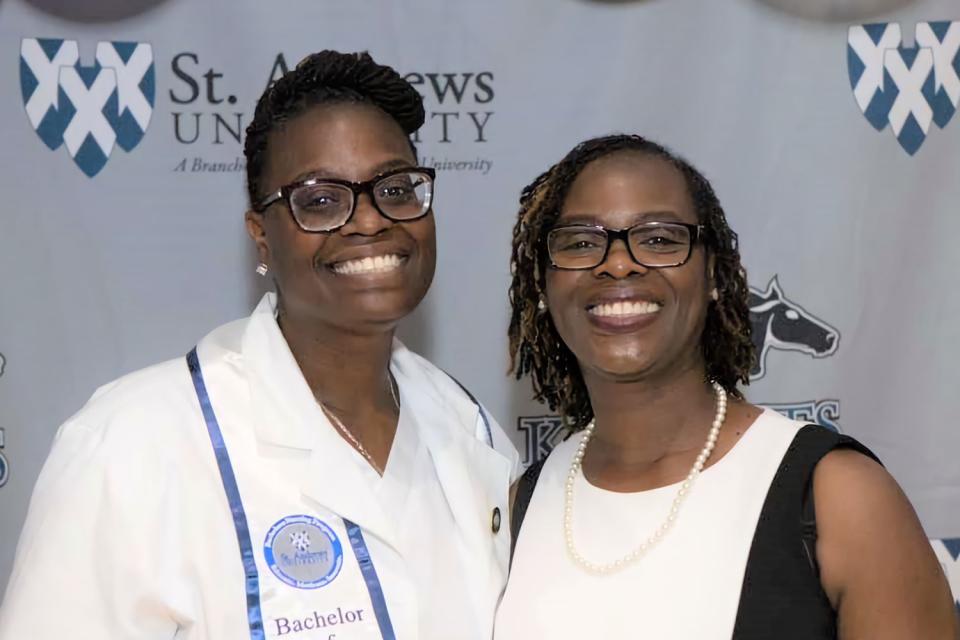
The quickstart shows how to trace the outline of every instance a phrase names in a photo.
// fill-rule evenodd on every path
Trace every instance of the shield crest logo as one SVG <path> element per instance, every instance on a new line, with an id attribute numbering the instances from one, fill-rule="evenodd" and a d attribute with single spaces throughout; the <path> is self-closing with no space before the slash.
<path id="1" fill-rule="evenodd" d="M 81 66 L 77 41 L 60 39 L 26 38 L 21 41 L 20 62 L 21 93 L 28 119 L 44 144 L 53 151 L 64 145 L 78 167 L 89 177 L 95 176 L 104 168 L 116 145 L 128 153 L 140 143 L 150 123 L 156 96 L 154 57 L 151 45 L 133 42 L 99 42 L 96 48 L 95 63 L 91 66 Z"/>
<path id="2" fill-rule="evenodd" d="M 960 538 L 950 538 L 946 539 L 931 539 L 930 541 L 933 547 L 935 554 L 940 562 L 951 588 L 955 603 L 955 607 L 958 613 L 960 613 Z"/>
<path id="3" fill-rule="evenodd" d="M 913 156 L 925 141 L 932 122 L 942 129 L 950 122 L 960 103 L 960 21 L 919 22 L 915 28 L 915 46 L 904 47 L 900 25 L 895 23 L 881 23 L 851 26 L 848 31 L 847 61 L 849 78 L 856 102 L 870 124 L 880 132 L 889 125 L 903 149 Z"/>

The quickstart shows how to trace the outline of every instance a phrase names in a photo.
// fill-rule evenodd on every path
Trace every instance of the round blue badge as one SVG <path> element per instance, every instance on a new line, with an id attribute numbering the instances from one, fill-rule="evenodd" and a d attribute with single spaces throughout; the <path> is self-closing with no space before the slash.
<path id="1" fill-rule="evenodd" d="M 264 554 L 267 564 L 273 573 L 284 583 L 299 589 L 314 589 L 325 586 L 335 579 L 343 565 L 343 553 L 341 543 L 332 528 L 317 518 L 307 515 L 292 515 L 281 519 L 272 526 L 266 536 L 264 544 Z"/>

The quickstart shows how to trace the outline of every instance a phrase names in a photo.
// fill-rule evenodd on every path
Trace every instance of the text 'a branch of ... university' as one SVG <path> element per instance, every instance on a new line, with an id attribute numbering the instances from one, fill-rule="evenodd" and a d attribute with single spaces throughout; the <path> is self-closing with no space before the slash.
<path id="1" fill-rule="evenodd" d="M 492 168 L 492 160 L 484 158 L 464 159 L 440 158 L 432 156 L 423 156 L 419 161 L 421 166 L 430 167 L 440 171 L 456 171 L 477 172 L 483 175 L 487 175 Z"/>
<path id="2" fill-rule="evenodd" d="M 246 160 L 242 157 L 238 156 L 230 160 L 210 160 L 197 156 L 192 157 L 185 157 L 174 165 L 173 172 L 186 173 L 234 173 L 246 171 Z"/>

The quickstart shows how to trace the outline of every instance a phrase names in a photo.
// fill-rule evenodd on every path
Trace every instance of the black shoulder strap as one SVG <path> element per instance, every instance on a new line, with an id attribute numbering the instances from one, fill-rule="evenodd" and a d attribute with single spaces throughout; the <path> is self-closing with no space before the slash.
<path id="1" fill-rule="evenodd" d="M 537 481 L 547 458 L 544 458 L 530 466 L 523 474 L 518 481 L 512 509 L 510 526 L 511 534 L 511 541 L 510 558 L 511 564 L 522 523 L 535 489 Z"/>
<path id="2" fill-rule="evenodd" d="M 834 449 L 851 448 L 877 461 L 876 456 L 857 441 L 818 425 L 807 425 L 800 429 L 786 452 L 768 491 L 757 525 L 746 567 L 733 637 L 737 640 L 757 640 L 775 637 L 779 640 L 811 640 L 832 639 L 836 637 L 836 621 L 835 614 L 820 583 L 816 554 L 817 534 L 812 484 L 815 467 L 824 456 Z"/>

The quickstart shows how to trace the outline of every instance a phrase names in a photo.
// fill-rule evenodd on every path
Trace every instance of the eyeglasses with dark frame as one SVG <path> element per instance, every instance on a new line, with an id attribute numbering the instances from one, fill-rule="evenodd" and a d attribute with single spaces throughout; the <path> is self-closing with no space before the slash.
<path id="1" fill-rule="evenodd" d="M 548 255 L 554 268 L 564 270 L 585 270 L 595 268 L 606 261 L 612 242 L 617 239 L 622 240 L 636 263 L 648 268 L 661 268 L 681 266 L 689 260 L 694 244 L 703 240 L 703 225 L 674 222 L 645 222 L 623 229 L 611 229 L 600 225 L 576 224 L 557 226 L 548 232 L 546 240 Z"/>
<path id="2" fill-rule="evenodd" d="M 360 194 L 368 194 L 376 210 L 384 217 L 394 222 L 409 222 L 426 216 L 431 211 L 435 176 L 435 170 L 427 167 L 404 167 L 383 172 L 366 181 L 360 182 L 329 178 L 309 178 L 284 185 L 255 204 L 254 210 L 261 213 L 274 203 L 285 200 L 294 220 L 303 231 L 313 233 L 332 232 L 346 225 L 353 218 Z"/>

